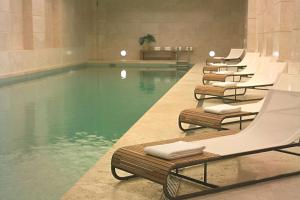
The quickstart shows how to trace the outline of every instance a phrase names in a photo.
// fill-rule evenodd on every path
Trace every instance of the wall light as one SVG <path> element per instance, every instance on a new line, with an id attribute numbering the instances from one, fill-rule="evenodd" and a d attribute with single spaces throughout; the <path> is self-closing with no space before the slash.
<path id="1" fill-rule="evenodd" d="M 215 51 L 211 50 L 209 53 L 209 55 L 210 57 L 214 57 L 215 55 Z"/>
<path id="2" fill-rule="evenodd" d="M 121 79 L 126 79 L 127 75 L 127 74 L 126 70 L 122 69 L 124 70 L 121 70 L 121 74 L 119 75 L 121 75 Z"/>
<path id="3" fill-rule="evenodd" d="M 120 53 L 122 57 L 125 57 L 127 54 L 128 53 L 124 50 L 120 50 L 122 51 Z"/>
<path id="4" fill-rule="evenodd" d="M 278 59 L 279 55 L 279 51 L 274 51 L 272 55 L 274 56 L 272 57 L 277 57 Z"/>

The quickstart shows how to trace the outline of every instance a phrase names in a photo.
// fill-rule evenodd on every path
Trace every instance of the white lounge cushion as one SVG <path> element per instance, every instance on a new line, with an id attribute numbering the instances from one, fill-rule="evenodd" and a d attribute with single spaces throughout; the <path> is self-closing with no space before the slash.
<path id="1" fill-rule="evenodd" d="M 144 152 L 147 154 L 161 158 L 171 160 L 169 159 L 174 159 L 203 153 L 205 146 L 204 146 L 200 144 L 195 144 L 191 142 L 179 141 L 177 142 L 160 145 L 150 146 L 144 148 Z"/>
<path id="2" fill-rule="evenodd" d="M 213 86 L 222 87 L 236 87 L 237 85 L 237 83 L 235 82 L 216 82 L 212 83 Z"/>
<path id="3" fill-rule="evenodd" d="M 216 72 L 215 73 L 215 74 L 219 74 L 230 75 L 236 73 L 232 71 L 218 71 Z"/>
<path id="4" fill-rule="evenodd" d="M 204 111 L 206 112 L 218 114 L 224 114 L 237 112 L 241 111 L 241 106 L 236 106 L 225 104 L 220 104 L 220 105 L 205 107 L 204 106 Z"/>

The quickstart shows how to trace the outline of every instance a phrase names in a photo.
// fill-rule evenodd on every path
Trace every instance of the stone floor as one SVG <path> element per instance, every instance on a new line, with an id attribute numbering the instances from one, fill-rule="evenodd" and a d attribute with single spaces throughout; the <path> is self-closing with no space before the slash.
<path id="1" fill-rule="evenodd" d="M 121 182 L 113 178 L 110 172 L 110 160 L 113 153 L 117 148 L 128 145 L 186 136 L 178 127 L 177 121 L 179 112 L 184 109 L 199 106 L 197 101 L 193 97 L 193 90 L 196 84 L 201 84 L 202 64 L 196 64 L 188 73 L 130 128 L 118 142 L 61 198 L 64 200 L 76 200 L 97 199 L 106 200 L 129 199 L 133 200 L 137 199 L 141 200 L 158 199 L 162 199 L 162 186 L 143 179 L 137 179 Z M 245 157 L 229 160 L 222 163 L 217 163 L 210 166 L 210 171 L 212 175 L 209 179 L 220 184 L 255 177 L 260 177 L 273 172 L 279 172 L 287 167 L 290 169 L 300 166 L 300 159 L 295 160 L 295 157 L 287 156 L 283 158 L 281 154 L 275 153 L 268 153 L 253 157 Z M 221 193 L 195 198 L 193 199 L 220 200 L 238 200 L 242 199 L 260 200 L 271 199 L 277 200 L 282 199 L 289 200 L 300 199 L 300 195 L 298 191 L 300 183 L 300 176 L 265 183 L 228 191 Z M 197 188 L 187 183 L 181 181 L 178 193 L 183 193 Z M 196 168 L 185 170 L 184 173 L 193 174 L 197 177 L 201 178 L 201 173 L 198 174 L 201 169 Z M 221 101 L 211 100 L 205 102 L 204 106 L 218 103 Z M 204 131 L 210 131 L 207 129 L 202 129 L 189 134 L 197 134 Z M 238 125 L 230 125 L 230 128 L 238 129 Z"/>

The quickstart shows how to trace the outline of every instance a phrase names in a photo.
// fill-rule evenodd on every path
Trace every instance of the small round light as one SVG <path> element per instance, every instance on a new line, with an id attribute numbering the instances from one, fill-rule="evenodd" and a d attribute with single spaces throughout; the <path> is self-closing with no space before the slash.
<path id="1" fill-rule="evenodd" d="M 279 55 L 279 52 L 278 51 L 274 51 L 273 53 L 273 57 L 277 57 L 278 59 Z"/>
<path id="2" fill-rule="evenodd" d="M 209 53 L 210 58 L 211 57 L 214 57 L 215 55 L 215 51 L 212 51 L 212 49 Z"/>
<path id="3" fill-rule="evenodd" d="M 127 54 L 128 53 L 124 50 L 120 50 L 122 51 L 120 53 L 122 57 L 125 57 Z"/>
<path id="4" fill-rule="evenodd" d="M 126 79 L 127 75 L 127 74 L 126 70 L 122 70 L 121 73 L 121 79 Z"/>

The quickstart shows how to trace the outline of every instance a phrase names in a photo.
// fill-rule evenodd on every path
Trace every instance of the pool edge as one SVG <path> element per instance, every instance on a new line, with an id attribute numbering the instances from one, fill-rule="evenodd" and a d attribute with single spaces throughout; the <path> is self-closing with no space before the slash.
<path id="1" fill-rule="evenodd" d="M 110 173 L 110 159 L 113 152 L 118 148 L 124 146 L 138 143 L 155 141 L 163 139 L 168 139 L 178 137 L 182 137 L 186 134 L 182 133 L 178 127 L 177 122 L 177 118 L 180 111 L 189 107 L 195 107 L 197 103 L 192 94 L 195 85 L 201 81 L 201 69 L 202 63 L 197 63 L 167 92 L 141 117 L 137 120 L 121 138 L 97 161 L 95 165 L 90 168 L 75 184 L 70 190 L 65 193 L 61 199 L 67 200 L 72 199 L 83 199 L 87 196 L 94 196 L 90 199 L 119 199 L 125 199 L 129 198 L 134 199 L 140 199 L 142 196 L 135 196 L 128 192 L 121 190 L 119 198 L 114 195 L 112 198 L 115 188 L 119 181 L 113 179 Z M 154 197 L 148 197 L 141 194 L 144 199 L 151 199 Z M 93 188 L 92 190 L 86 188 L 86 186 Z"/>

